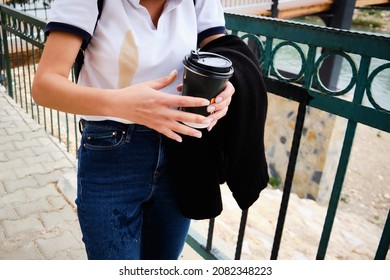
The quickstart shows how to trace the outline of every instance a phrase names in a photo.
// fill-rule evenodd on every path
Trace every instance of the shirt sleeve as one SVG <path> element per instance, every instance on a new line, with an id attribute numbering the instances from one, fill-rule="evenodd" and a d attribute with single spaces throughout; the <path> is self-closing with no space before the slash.
<path id="1" fill-rule="evenodd" d="M 97 1 L 95 0 L 57 0 L 52 3 L 51 9 L 49 10 L 47 24 L 45 29 L 45 33 L 48 37 L 51 31 L 60 31 L 69 32 L 81 36 L 83 39 L 83 44 L 85 44 L 91 39 L 95 26 L 98 14 Z"/>
<path id="2" fill-rule="evenodd" d="M 196 0 L 195 9 L 196 9 L 198 29 L 198 42 L 200 42 L 204 39 L 210 36 L 220 34 L 225 34 L 225 23 L 224 12 L 220 0 Z"/>

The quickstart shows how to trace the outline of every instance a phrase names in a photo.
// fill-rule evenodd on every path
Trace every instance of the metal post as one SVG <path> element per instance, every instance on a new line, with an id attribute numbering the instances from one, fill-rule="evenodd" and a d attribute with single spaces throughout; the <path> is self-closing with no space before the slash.
<path id="1" fill-rule="evenodd" d="M 4 85 L 7 87 L 8 91 L 8 95 L 12 98 L 14 97 L 13 92 L 12 83 L 13 83 L 12 79 L 10 61 L 9 51 L 8 42 L 8 37 L 7 32 L 5 28 L 6 22 L 7 24 L 6 17 L 0 7 L 0 15 L 2 27 L 1 31 L 2 33 L 2 41 L 3 45 L 2 47 L 3 53 L 2 53 L 4 61 L 2 63 L 2 67 L 4 67 L 6 72 L 6 77 L 7 81 L 3 80 L 4 84 L 5 82 L 8 84 Z"/>
<path id="2" fill-rule="evenodd" d="M 326 25 L 326 26 L 336 28 L 350 30 L 352 23 L 352 19 L 355 7 L 356 0 L 335 0 L 331 12 L 331 16 L 323 19 Z M 324 86 L 331 90 L 336 90 L 342 64 L 343 58 L 339 56 L 331 56 L 325 60 L 321 67 L 319 72 L 321 80 Z"/>
<path id="3" fill-rule="evenodd" d="M 382 235 L 377 251 L 375 256 L 375 260 L 385 260 L 389 249 L 390 241 L 390 212 L 389 210 L 388 214 L 384 229 Z"/>
<path id="4" fill-rule="evenodd" d="M 280 1 L 276 0 L 272 0 L 273 3 L 271 7 L 271 15 L 273 18 L 277 18 L 278 16 L 279 11 L 278 6 L 278 2 Z"/>
<path id="5" fill-rule="evenodd" d="M 3 49 L 2 44 L 3 38 L 2 40 L 2 35 L 0 32 L 0 84 L 3 84 L 3 73 L 2 73 L 4 68 L 3 65 Z"/>
<path id="6" fill-rule="evenodd" d="M 242 212 L 239 230 L 236 247 L 235 258 L 235 260 L 239 260 L 241 258 L 242 248 L 243 243 L 244 239 L 246 224 L 247 224 L 248 210 L 247 210 L 242 211 Z"/>

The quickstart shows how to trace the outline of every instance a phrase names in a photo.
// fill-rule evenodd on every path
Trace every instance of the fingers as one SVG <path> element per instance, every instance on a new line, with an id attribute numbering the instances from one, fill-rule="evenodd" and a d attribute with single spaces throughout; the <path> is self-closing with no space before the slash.
<path id="1" fill-rule="evenodd" d="M 204 98 L 194 97 L 188 97 L 190 96 L 185 97 L 178 95 L 167 95 L 161 100 L 166 101 L 164 104 L 169 106 L 184 107 L 195 107 L 206 106 L 210 104 L 209 100 Z M 171 73 L 164 77 L 159 78 L 151 81 L 145 82 L 146 86 L 156 90 L 160 90 L 169 85 L 176 80 L 177 76 L 177 70 L 173 70 Z M 182 90 L 182 84 L 180 84 L 177 89 L 180 91 Z"/>
<path id="2" fill-rule="evenodd" d="M 235 90 L 233 86 L 230 82 L 228 82 L 225 89 L 215 98 L 215 102 L 210 104 L 207 108 L 207 111 L 210 113 L 213 120 L 210 125 L 207 128 L 209 131 L 214 127 L 218 120 L 225 116 L 227 114 L 228 108 L 232 99 L 233 93 L 234 95 Z"/>
<path id="3" fill-rule="evenodd" d="M 202 137 L 201 132 L 196 129 L 184 125 L 183 123 L 194 123 L 203 124 L 203 126 L 209 126 L 212 120 L 210 118 L 197 114 L 182 111 L 176 108 L 181 106 L 179 105 L 192 106 L 204 106 L 209 103 L 208 101 L 200 98 L 194 98 L 178 96 L 154 91 L 147 101 L 145 100 L 148 94 L 144 94 L 143 98 L 140 100 L 140 104 L 137 106 L 137 110 L 131 112 L 134 113 L 138 113 L 136 119 L 132 117 L 132 120 L 138 123 L 143 124 L 155 130 L 176 141 L 181 142 L 182 140 L 180 135 L 186 135 L 199 138 Z M 141 95 L 137 95 L 138 98 Z"/>
<path id="4" fill-rule="evenodd" d="M 205 100 L 200 100 L 197 98 L 187 97 L 184 99 L 179 98 L 176 102 L 182 107 L 205 106 L 207 107 L 207 111 L 211 114 L 205 119 L 198 119 L 198 121 L 194 121 L 197 123 L 207 124 L 209 121 L 209 125 L 207 126 L 208 132 L 215 126 L 219 119 L 223 118 L 227 114 L 228 108 L 231 102 L 233 95 L 235 91 L 234 87 L 229 81 L 225 88 L 208 106 Z M 180 121 L 184 122 L 195 122 L 186 119 L 181 118 Z"/>
<path id="5" fill-rule="evenodd" d="M 209 116 L 213 119 L 212 120 L 207 128 L 208 131 L 212 131 L 210 130 L 215 126 L 218 121 L 219 120 L 224 117 L 227 113 L 228 109 L 228 107 L 226 107 L 221 110 L 216 111 L 212 114 Z"/>
<path id="6" fill-rule="evenodd" d="M 185 135 L 193 137 L 200 138 L 202 137 L 202 132 L 181 123 L 176 122 L 172 122 L 172 124 L 167 126 L 163 126 L 161 130 L 155 129 L 158 131 L 163 134 L 167 137 L 178 142 L 182 142 L 182 135 Z"/>
<path id="7" fill-rule="evenodd" d="M 159 90 L 169 85 L 174 81 L 176 80 L 177 76 L 178 75 L 177 70 L 173 70 L 171 73 L 166 76 L 150 81 L 146 82 L 146 85 L 156 90 Z"/>
<path id="8" fill-rule="evenodd" d="M 208 99 L 196 97 L 186 96 L 177 95 L 167 94 L 162 93 L 160 98 L 161 104 L 163 104 L 167 106 L 176 107 L 196 107 L 207 106 L 211 103 Z"/>
<path id="9" fill-rule="evenodd" d="M 222 110 L 230 104 L 232 96 L 233 95 L 235 90 L 233 86 L 230 82 L 228 82 L 225 88 L 214 100 L 214 102 L 210 102 L 212 103 L 207 107 L 207 111 L 210 113 L 216 112 L 217 111 Z"/>
<path id="10" fill-rule="evenodd" d="M 164 77 L 132 86 L 128 90 L 132 89 L 135 95 L 123 94 L 127 97 L 130 98 L 135 105 L 135 110 L 130 110 L 126 109 L 123 114 L 128 114 L 125 118 L 147 126 L 163 134 L 167 137 L 181 143 L 182 139 L 181 135 L 185 135 L 200 138 L 203 134 L 198 130 L 182 123 L 195 123 L 202 124 L 210 130 L 214 127 L 218 120 L 226 115 L 234 90 L 233 86 L 229 81 L 225 88 L 216 98 L 214 103 L 210 105 L 210 101 L 204 98 L 176 95 L 164 93 L 161 89 L 171 84 L 177 77 L 177 71 L 175 70 L 168 75 Z M 207 110 L 214 113 L 207 117 L 200 115 L 186 112 L 176 109 L 182 107 L 201 107 L 208 106 Z"/>
<path id="11" fill-rule="evenodd" d="M 171 109 L 170 115 L 166 114 L 167 118 L 165 119 L 161 119 L 157 122 L 156 122 L 154 126 L 149 126 L 152 128 L 163 134 L 169 138 L 182 143 L 182 136 L 180 135 L 185 135 L 198 138 L 202 137 L 201 131 L 183 124 L 185 122 L 197 123 L 202 124 L 206 126 L 210 125 L 212 120 L 211 120 L 200 115 L 188 113 L 177 110 Z"/>

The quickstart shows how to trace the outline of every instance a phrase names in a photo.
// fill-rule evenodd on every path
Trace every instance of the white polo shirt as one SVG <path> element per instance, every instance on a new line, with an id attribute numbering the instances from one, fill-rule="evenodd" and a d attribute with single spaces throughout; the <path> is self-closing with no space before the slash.
<path id="1" fill-rule="evenodd" d="M 225 33 L 225 24 L 223 10 L 219 0 L 197 0 L 195 8 L 192 0 L 167 0 L 164 9 L 156 27 L 153 23 L 147 10 L 136 0 L 105 0 L 101 16 L 94 32 L 98 12 L 97 7 L 97 0 L 55 0 L 51 8 L 46 29 L 47 34 L 54 30 L 58 30 L 75 33 L 83 37 L 85 43 L 92 38 L 85 52 L 85 60 L 79 78 L 79 84 L 94 87 L 116 89 L 165 76 L 175 69 L 179 72 L 178 79 L 171 85 L 162 90 L 167 93 L 178 94 L 176 88 L 181 82 L 183 70 L 182 60 L 186 54 L 197 47 L 197 42 L 211 35 Z M 89 120 L 99 120 L 110 119 L 128 123 L 132 121 L 96 116 L 82 116 Z"/>

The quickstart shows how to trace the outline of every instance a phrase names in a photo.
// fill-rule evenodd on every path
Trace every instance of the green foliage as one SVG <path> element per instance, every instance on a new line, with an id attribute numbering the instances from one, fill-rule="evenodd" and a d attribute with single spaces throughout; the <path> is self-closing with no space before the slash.
<path id="1" fill-rule="evenodd" d="M 374 28 L 378 28 L 382 26 L 382 23 L 380 21 L 369 19 L 368 19 L 357 18 L 353 20 L 353 25 L 358 26 L 369 27 Z"/>
<path id="2" fill-rule="evenodd" d="M 379 10 L 375 9 L 367 9 L 366 12 L 368 15 L 374 16 L 381 17 L 381 11 L 378 9 Z"/>
<path id="3" fill-rule="evenodd" d="M 356 18 L 354 18 L 352 24 L 356 26 L 364 27 L 369 28 L 379 28 L 383 25 L 381 21 L 382 17 L 381 10 L 371 9 L 361 9 L 363 10 L 358 10 Z"/>
<path id="4" fill-rule="evenodd" d="M 340 198 L 340 201 L 345 203 L 348 204 L 349 202 L 349 196 L 347 195 L 343 196 Z"/>
<path id="5" fill-rule="evenodd" d="M 272 187 L 274 189 L 278 189 L 281 183 L 281 182 L 280 178 L 274 177 L 270 177 L 269 182 L 269 183 Z"/>

